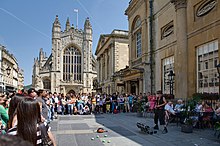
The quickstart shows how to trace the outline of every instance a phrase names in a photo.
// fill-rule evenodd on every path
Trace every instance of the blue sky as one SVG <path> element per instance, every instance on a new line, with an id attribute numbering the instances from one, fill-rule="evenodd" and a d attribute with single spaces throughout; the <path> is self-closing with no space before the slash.
<path id="1" fill-rule="evenodd" d="M 4 45 L 10 53 L 14 54 L 18 61 L 19 65 L 24 71 L 25 81 L 25 85 L 31 84 L 32 69 L 34 58 L 38 57 L 39 49 L 42 48 L 47 54 L 48 57 L 51 52 L 51 46 L 52 24 L 55 20 L 55 16 L 58 14 L 61 25 L 63 31 L 67 17 L 70 19 L 70 23 L 76 25 L 76 14 L 73 9 L 79 9 L 79 16 L 78 21 L 79 29 L 83 29 L 84 22 L 87 17 L 89 17 L 93 28 L 93 54 L 95 51 L 96 47 L 100 34 L 106 34 L 111 33 L 113 29 L 119 29 L 128 30 L 128 23 L 127 16 L 124 15 L 124 12 L 128 6 L 129 0 L 1 0 L 0 11 L 0 44 Z"/>

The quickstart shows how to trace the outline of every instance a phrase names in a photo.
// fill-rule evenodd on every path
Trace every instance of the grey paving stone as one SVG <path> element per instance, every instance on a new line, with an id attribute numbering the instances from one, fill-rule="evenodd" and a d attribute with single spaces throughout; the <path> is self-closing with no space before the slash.
<path id="1" fill-rule="evenodd" d="M 66 116 L 67 117 L 59 117 L 59 120 L 70 120 L 70 117 Z"/>
<path id="2" fill-rule="evenodd" d="M 76 140 L 74 135 L 66 134 L 61 134 L 63 135 L 60 134 L 59 133 L 56 137 L 58 145 L 59 146 L 70 146 L 75 145 L 76 146 L 77 144 Z"/>
<path id="3" fill-rule="evenodd" d="M 103 146 L 104 144 L 104 142 L 103 144 L 100 138 L 96 138 L 96 134 L 75 134 L 76 141 L 79 146 Z M 91 140 L 91 138 L 94 138 L 94 140 Z M 105 143 L 107 143 L 106 141 Z"/>
<path id="4" fill-rule="evenodd" d="M 57 122 L 53 121 L 51 122 L 50 122 L 49 126 L 51 127 L 51 131 L 57 131 L 58 126 L 58 122 L 56 121 Z"/>
<path id="5" fill-rule="evenodd" d="M 113 126 L 115 127 L 108 127 L 108 128 L 117 133 L 121 135 L 122 136 L 135 136 L 136 134 L 122 127 L 118 126 Z"/>
<path id="6" fill-rule="evenodd" d="M 85 123 L 73 123 L 75 124 L 71 124 L 71 129 L 74 130 L 87 130 L 91 128 Z"/>
<path id="7" fill-rule="evenodd" d="M 72 126 L 71 128 L 71 124 L 59 124 L 59 130 L 71 130 Z"/>

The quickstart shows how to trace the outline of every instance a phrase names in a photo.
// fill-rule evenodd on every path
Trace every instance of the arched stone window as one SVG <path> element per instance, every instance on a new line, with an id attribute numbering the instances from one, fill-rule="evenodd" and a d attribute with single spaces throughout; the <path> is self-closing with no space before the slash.
<path id="1" fill-rule="evenodd" d="M 80 81 L 82 80 L 81 73 L 81 54 L 79 50 L 72 46 L 70 47 L 69 47 L 64 50 L 63 61 L 63 80 L 66 81 L 70 81 L 75 80 Z"/>
<path id="2" fill-rule="evenodd" d="M 47 90 L 51 90 L 51 83 L 50 79 L 46 79 L 44 80 L 43 81 L 43 88 Z"/>
<path id="3" fill-rule="evenodd" d="M 132 33 L 134 37 L 135 46 L 136 52 L 136 56 L 137 58 L 141 57 L 142 53 L 142 40 L 141 25 L 141 21 L 140 16 L 138 16 L 134 19 L 132 29 Z"/>

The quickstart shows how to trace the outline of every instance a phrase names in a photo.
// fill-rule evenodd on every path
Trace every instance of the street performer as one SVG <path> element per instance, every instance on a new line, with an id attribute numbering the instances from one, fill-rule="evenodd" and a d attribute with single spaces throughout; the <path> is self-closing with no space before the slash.
<path id="1" fill-rule="evenodd" d="M 164 130 L 161 132 L 164 133 L 164 134 L 168 132 L 165 122 L 165 108 L 164 108 L 167 103 L 165 98 L 162 94 L 162 91 L 161 90 L 157 91 L 157 99 L 155 105 L 155 109 L 154 124 L 155 124 L 154 129 L 159 130 L 158 123 L 158 118 L 160 122 L 161 123 L 159 124 L 164 126 Z"/>

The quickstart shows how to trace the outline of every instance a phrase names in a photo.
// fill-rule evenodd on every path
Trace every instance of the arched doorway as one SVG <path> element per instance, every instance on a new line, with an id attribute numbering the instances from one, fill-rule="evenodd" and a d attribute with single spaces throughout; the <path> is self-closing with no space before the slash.
<path id="1" fill-rule="evenodd" d="M 71 89 L 67 94 L 71 94 L 71 93 L 75 95 L 75 91 Z"/>

